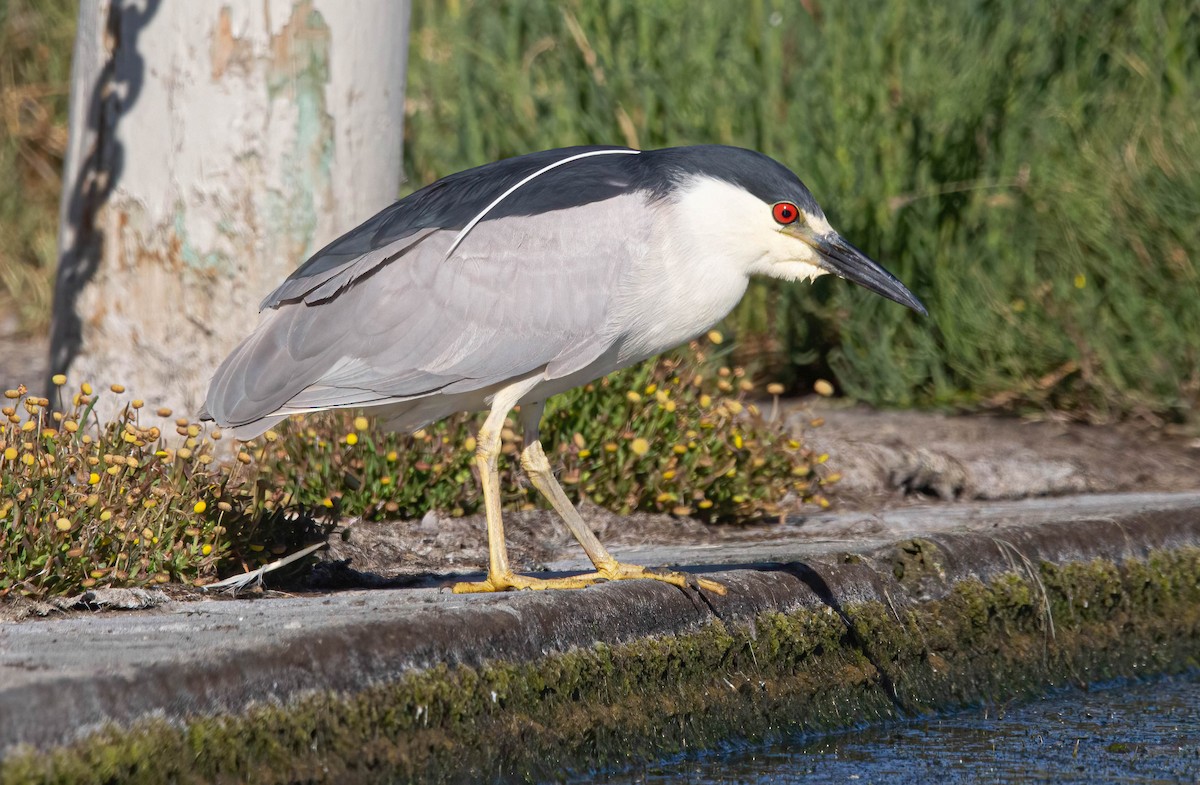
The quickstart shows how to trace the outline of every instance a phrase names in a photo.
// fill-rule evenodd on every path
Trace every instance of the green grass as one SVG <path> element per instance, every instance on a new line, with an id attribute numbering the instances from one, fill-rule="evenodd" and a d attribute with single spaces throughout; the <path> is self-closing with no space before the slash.
<path id="1" fill-rule="evenodd" d="M 822 281 L 815 288 L 758 283 L 731 320 L 746 359 L 802 381 L 831 370 L 846 393 L 880 405 L 1045 406 L 1097 419 L 1133 414 L 1187 417 L 1200 396 L 1200 299 L 1197 295 L 1200 223 L 1200 11 L 1194 2 L 1011 3 L 860 0 L 850 3 L 623 1 L 566 4 L 417 1 L 414 8 L 405 157 L 414 186 L 469 165 L 548 146 L 596 142 L 658 146 L 706 142 L 738 144 L 767 152 L 799 171 L 842 232 L 904 279 L 931 309 L 924 320 L 839 281 Z"/>
<path id="2" fill-rule="evenodd" d="M 53 270 L 56 264 L 57 213 L 62 161 L 67 139 L 66 117 L 70 64 L 77 4 L 68 0 L 6 0 L 0 4 L 0 239 L 0 311 L 17 314 L 20 325 L 30 331 L 42 331 L 49 325 Z"/>
<path id="3" fill-rule="evenodd" d="M 822 3 L 749 0 L 743 3 L 613 0 L 590 2 L 415 0 L 413 12 L 405 157 L 410 189 L 466 166 L 555 145 L 622 142 L 646 147 L 707 142 L 736 144 L 764 150 L 799 171 L 844 234 L 903 278 L 932 310 L 926 320 L 837 280 L 812 286 L 758 282 L 729 322 L 743 363 L 801 385 L 820 375 L 835 377 L 841 390 L 873 404 L 1056 408 L 1092 420 L 1134 416 L 1187 419 L 1200 398 L 1200 273 L 1200 9 L 1193 0 L 1013 4 L 986 0 Z M 0 294 L 32 330 L 47 323 L 74 2 L 12 0 L 0 8 L 0 183 Z"/>

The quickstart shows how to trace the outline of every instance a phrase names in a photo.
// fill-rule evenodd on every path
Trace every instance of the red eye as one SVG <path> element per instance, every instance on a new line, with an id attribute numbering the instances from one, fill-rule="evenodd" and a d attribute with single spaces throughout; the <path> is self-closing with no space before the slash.
<path id="1" fill-rule="evenodd" d="M 790 202 L 783 201 L 775 204 L 772 209 L 772 213 L 775 220 L 780 224 L 790 224 L 795 222 L 799 216 L 799 210 L 796 205 Z"/>

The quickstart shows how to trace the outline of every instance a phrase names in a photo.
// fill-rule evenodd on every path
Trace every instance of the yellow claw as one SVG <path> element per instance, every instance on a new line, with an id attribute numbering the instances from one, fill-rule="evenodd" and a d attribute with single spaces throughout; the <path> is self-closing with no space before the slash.
<path id="1" fill-rule="evenodd" d="M 489 575 L 487 579 L 477 582 L 458 582 L 453 585 L 453 592 L 457 594 L 498 592 L 512 590 L 579 590 L 600 582 L 643 579 L 664 582 L 681 588 L 692 587 L 709 591 L 724 596 L 727 590 L 723 585 L 713 580 L 691 576 L 680 572 L 651 570 L 639 565 L 621 563 L 615 561 L 594 572 L 577 576 L 543 579 L 511 573 L 498 575 Z"/>
<path id="2" fill-rule="evenodd" d="M 584 576 L 543 579 L 510 573 L 490 576 L 482 582 L 458 582 L 453 585 L 453 592 L 457 594 L 472 593 L 483 593 L 518 590 L 582 589 L 595 583 L 600 579 Z"/>
<path id="3" fill-rule="evenodd" d="M 608 581 L 642 579 L 658 580 L 681 588 L 692 587 L 706 590 L 722 596 L 727 593 L 727 589 L 721 584 L 710 579 L 698 578 L 681 572 L 652 570 L 640 565 L 623 563 L 615 560 L 602 566 L 594 573 L 584 575 L 578 577 Z"/>

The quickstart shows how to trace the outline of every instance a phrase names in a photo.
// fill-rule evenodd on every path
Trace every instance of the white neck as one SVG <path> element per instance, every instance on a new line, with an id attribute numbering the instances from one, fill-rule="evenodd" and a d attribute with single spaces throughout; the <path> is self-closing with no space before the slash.
<path id="1" fill-rule="evenodd" d="M 807 245 L 780 232 L 769 206 L 742 189 L 718 179 L 700 177 L 681 186 L 666 202 L 646 207 L 657 213 L 657 224 L 651 234 L 656 239 L 646 259 L 627 280 L 617 306 L 625 340 L 624 357 L 645 357 L 672 348 L 708 330 L 726 316 L 739 302 L 753 273 L 791 280 L 810 280 L 825 272 L 815 265 L 815 252 Z"/>

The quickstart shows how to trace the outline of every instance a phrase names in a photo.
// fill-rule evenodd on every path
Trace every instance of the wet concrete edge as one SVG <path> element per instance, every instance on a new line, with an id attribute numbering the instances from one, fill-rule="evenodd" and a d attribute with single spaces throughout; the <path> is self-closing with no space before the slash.
<path id="1" fill-rule="evenodd" d="M 585 592 L 491 597 L 465 607 L 420 609 L 367 624 L 337 626 L 253 652 L 188 665 L 147 668 L 133 677 L 106 675 L 7 692 L 0 707 L 0 746 L 18 739 L 35 746 L 12 750 L 0 768 L 0 782 L 49 781 L 477 781 L 537 778 L 647 758 L 737 737 L 756 738 L 799 728 L 829 728 L 986 700 L 1002 700 L 1057 684 L 1195 667 L 1200 634 L 1200 508 L 1009 528 L 997 533 L 940 534 L 799 563 L 748 565 L 715 574 L 731 589 L 724 598 L 640 582 L 606 585 Z"/>

